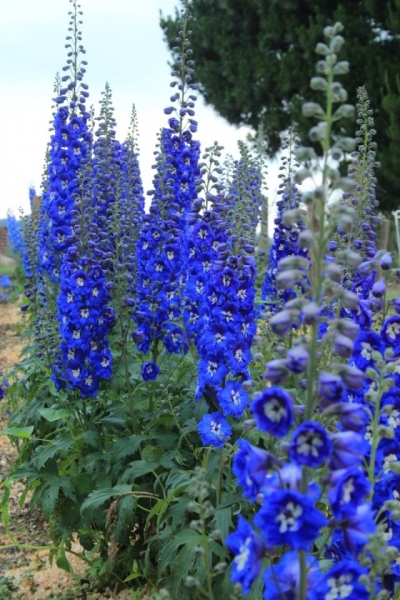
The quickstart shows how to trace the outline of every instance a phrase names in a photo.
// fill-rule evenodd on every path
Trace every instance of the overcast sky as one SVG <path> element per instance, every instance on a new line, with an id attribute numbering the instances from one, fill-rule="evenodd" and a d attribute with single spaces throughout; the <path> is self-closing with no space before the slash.
<path id="1" fill-rule="evenodd" d="M 71 6 L 68 0 L 0 0 L 0 218 L 4 218 L 9 208 L 17 215 L 19 206 L 29 213 L 28 189 L 31 182 L 39 192 L 49 130 L 55 73 L 61 72 L 66 60 L 65 38 L 68 26 L 68 12 Z M 88 66 L 85 80 L 89 87 L 88 107 L 93 104 L 98 112 L 100 94 L 106 82 L 112 87 L 118 138 L 121 143 L 126 137 L 133 101 L 136 105 L 139 123 L 141 166 L 145 191 L 151 188 L 153 155 L 157 132 L 168 121 L 162 109 L 170 104 L 170 59 L 159 23 L 159 13 L 172 14 L 178 0 L 81 0 L 83 15 L 82 33 Z M 199 123 L 198 138 L 204 148 L 218 140 L 229 154 L 237 155 L 237 139 L 245 139 L 248 129 L 230 126 L 209 107 L 199 101 L 195 115 Z"/>

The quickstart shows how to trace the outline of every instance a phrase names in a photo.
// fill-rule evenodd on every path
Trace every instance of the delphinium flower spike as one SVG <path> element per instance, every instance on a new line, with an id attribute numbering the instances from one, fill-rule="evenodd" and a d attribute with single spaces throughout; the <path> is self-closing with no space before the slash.
<path id="1" fill-rule="evenodd" d="M 81 57 L 86 53 L 81 43 L 82 37 L 80 29 L 82 12 L 77 0 L 71 0 L 72 7 L 67 39 L 67 63 L 63 70 L 66 74 L 61 78 L 62 85 L 55 100 L 58 107 L 54 120 L 54 131 L 50 143 L 48 173 L 48 184 L 46 192 L 42 197 L 39 233 L 41 266 L 49 275 L 57 279 L 59 272 L 61 259 L 70 241 L 71 231 L 70 221 L 74 203 L 73 199 L 76 191 L 76 174 L 86 157 L 89 138 L 87 123 L 89 115 L 86 110 L 85 101 L 88 96 L 87 87 L 83 79 L 87 62 Z"/>
<path id="2" fill-rule="evenodd" d="M 307 257 L 306 239 L 302 242 L 300 234 L 304 227 L 304 215 L 298 213 L 297 218 L 286 224 L 282 217 L 284 212 L 299 209 L 302 199 L 296 184 L 296 171 L 299 165 L 295 160 L 294 154 L 299 143 L 296 132 L 296 125 L 293 123 L 282 146 L 283 153 L 280 177 L 281 181 L 278 192 L 281 196 L 277 203 L 278 213 L 274 221 L 275 225 L 272 245 L 270 249 L 268 265 L 262 287 L 261 295 L 264 307 L 268 313 L 273 314 L 283 307 L 284 303 L 296 297 L 296 289 L 286 288 L 280 288 L 276 279 L 278 272 L 278 264 L 281 259 L 291 256 Z M 297 291 L 301 294 L 304 290 L 300 284 Z"/>
<path id="3" fill-rule="evenodd" d="M 318 118 L 319 124 L 310 130 L 310 139 L 321 142 L 323 151 L 321 184 L 304 197 L 309 206 L 310 226 L 305 232 L 312 265 L 308 273 L 309 287 L 306 297 L 287 302 L 271 324 L 278 335 L 286 335 L 293 324 L 305 326 L 280 366 L 268 363 L 265 375 L 274 385 L 256 395 L 252 405 L 256 421 L 264 432 L 285 438 L 275 456 L 242 442 L 232 466 L 247 497 L 258 498 L 262 505 L 254 520 L 268 553 L 283 553 L 283 558 L 272 561 L 264 575 L 264 599 L 279 598 L 279 591 L 298 600 L 340 597 L 373 599 L 379 591 L 383 598 L 390 598 L 382 576 L 390 572 L 390 560 L 399 555 L 397 549 L 387 548 L 376 522 L 378 501 L 371 507 L 371 496 L 376 477 L 382 477 L 398 459 L 391 428 L 395 423 L 390 374 L 398 336 L 396 318 L 387 318 L 379 335 L 364 341 L 367 345 L 356 351 L 360 329 L 349 313 L 334 320 L 330 310 L 339 304 L 344 310 L 357 311 L 360 305 L 359 297 L 346 286 L 342 287 L 342 265 L 357 267 L 364 260 L 354 249 L 343 256 L 339 265 L 327 253 L 328 245 L 338 227 L 346 227 L 350 233 L 357 214 L 352 207 L 333 211 L 330 223 L 326 218 L 326 208 L 331 191 L 338 188 L 351 193 L 356 185 L 353 179 L 342 177 L 330 160 L 339 158 L 338 149 L 351 151 L 355 141 L 335 135 L 335 145 L 331 144 L 333 123 L 341 117 L 352 117 L 355 109 L 346 104 L 347 94 L 333 76 L 348 71 L 348 63 L 337 61 L 337 54 L 343 44 L 342 25 L 338 23 L 325 29 L 326 43 L 317 45 L 317 52 L 323 56 L 316 66 L 320 76 L 311 79 L 312 88 L 326 92 L 326 109 L 315 103 L 305 103 L 304 114 Z M 252 559 L 249 552 L 244 554 L 244 539 L 236 561 L 235 578 L 249 589 L 248 568 Z M 296 281 L 299 268 L 296 256 L 280 260 L 278 268 L 285 282 Z M 309 160 L 316 157 L 313 149 L 300 147 L 295 154 L 306 170 Z M 278 387 L 283 380 L 282 371 L 296 390 L 296 399 L 290 392 Z M 283 212 L 282 219 L 288 224 L 296 220 L 299 210 Z M 334 561 L 324 574 L 319 571 L 318 558 Z M 318 504 L 325 492 L 327 499 L 322 515 Z M 319 481 L 324 491 L 316 483 L 322 467 L 325 473 Z M 384 421 L 384 412 L 391 415 L 390 425 Z M 338 418 L 338 430 L 334 430 L 333 414 Z M 385 515 L 387 527 L 391 528 L 390 515 Z M 299 382 L 300 373 L 306 373 L 306 379 Z M 385 351 L 381 337 L 389 347 Z M 334 111 L 334 102 L 341 105 Z M 316 558 L 311 556 L 319 548 Z M 312 524 L 306 521 L 312 515 Z"/>
<path id="4" fill-rule="evenodd" d="M 194 104 L 196 97 L 192 92 L 198 88 L 193 82 L 193 62 L 190 57 L 191 53 L 188 25 L 189 18 L 186 3 L 182 21 L 182 27 L 176 40 L 178 45 L 174 49 L 176 67 L 172 73 L 174 79 L 171 84 L 175 91 L 171 98 L 172 105 L 163 111 L 168 115 L 172 115 L 168 121 L 168 127 L 161 130 L 160 143 L 156 158 L 154 186 L 149 214 L 144 216 L 137 247 L 138 267 L 138 303 L 140 310 L 136 312 L 135 318 L 138 328 L 139 349 L 146 352 L 151 348 L 154 362 L 159 351 L 159 342 L 162 341 L 167 351 L 178 353 L 187 351 L 187 343 L 183 329 L 180 325 L 182 300 L 180 296 L 180 291 L 186 280 L 184 235 L 186 227 L 186 216 L 193 202 L 196 198 L 200 172 L 198 167 L 199 151 L 199 142 L 193 139 L 193 135 L 197 130 L 197 123 L 194 119 Z"/>

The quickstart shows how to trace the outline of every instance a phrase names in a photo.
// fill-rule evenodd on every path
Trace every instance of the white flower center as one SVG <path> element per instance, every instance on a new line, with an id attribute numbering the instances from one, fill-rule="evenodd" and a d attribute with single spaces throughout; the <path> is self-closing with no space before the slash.
<path id="1" fill-rule="evenodd" d="M 274 422 L 278 422 L 282 420 L 282 418 L 286 417 L 287 412 L 285 407 L 277 399 L 273 399 L 265 404 L 264 409 L 264 413 L 266 417 L 270 420 Z"/>
<path id="2" fill-rule="evenodd" d="M 353 590 L 353 585 L 350 583 L 352 579 L 350 575 L 341 575 L 340 577 L 336 578 L 333 577 L 328 579 L 327 583 L 330 589 L 328 593 L 325 596 L 325 600 L 341 600 L 349 597 Z"/>
<path id="3" fill-rule="evenodd" d="M 303 511 L 301 506 L 293 502 L 289 502 L 281 513 L 279 513 L 275 520 L 280 523 L 279 530 L 280 533 L 285 533 L 288 531 L 296 531 L 299 529 L 299 525 L 298 518 L 302 515 Z"/>

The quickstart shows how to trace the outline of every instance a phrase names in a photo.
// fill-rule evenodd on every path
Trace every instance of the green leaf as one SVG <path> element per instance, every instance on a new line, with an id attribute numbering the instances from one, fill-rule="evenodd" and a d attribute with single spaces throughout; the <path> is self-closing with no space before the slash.
<path id="1" fill-rule="evenodd" d="M 56 563 L 57 567 L 65 571 L 74 576 L 76 575 L 71 564 L 67 559 L 65 551 L 63 547 L 61 547 L 58 552 L 56 558 Z"/>
<path id="2" fill-rule="evenodd" d="M 114 463 L 124 458 L 135 454 L 139 448 L 141 443 L 147 439 L 145 436 L 138 435 L 136 436 L 126 437 L 116 441 L 109 447 L 109 451 L 111 455 L 111 461 Z"/>
<path id="3" fill-rule="evenodd" d="M 69 449 L 74 443 L 74 439 L 70 437 L 69 433 L 64 433 L 55 438 L 43 449 L 41 447 L 37 452 L 32 462 L 34 463 L 39 471 L 48 460 L 58 454 L 66 453 Z"/>
<path id="4" fill-rule="evenodd" d="M 81 507 L 81 515 L 90 510 L 94 510 L 98 508 L 108 501 L 113 497 L 132 491 L 132 485 L 125 484 L 121 485 L 121 484 L 115 486 L 111 488 L 107 488 L 96 490 L 90 494 L 83 503 Z"/>
<path id="5" fill-rule="evenodd" d="M 70 416 L 72 412 L 71 410 L 66 408 L 61 409 L 43 408 L 38 411 L 44 419 L 50 422 L 53 422 Z"/>
<path id="6" fill-rule="evenodd" d="M 20 438 L 29 439 L 34 429 L 33 425 L 28 427 L 10 427 L 0 431 L 0 435 L 6 435 L 10 437 L 16 437 Z"/>

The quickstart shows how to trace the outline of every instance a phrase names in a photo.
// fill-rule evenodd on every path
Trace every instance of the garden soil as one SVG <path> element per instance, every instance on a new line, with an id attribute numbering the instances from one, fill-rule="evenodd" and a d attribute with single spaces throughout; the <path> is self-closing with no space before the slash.
<path id="1" fill-rule="evenodd" d="M 49 550 L 32 550 L 14 546 L 0 521 L 0 600 L 131 600 L 138 597 L 131 594 L 129 590 L 97 592 L 90 588 L 86 575 L 86 565 L 80 558 L 71 555 L 68 557 L 78 578 L 75 578 L 48 561 Z M 49 546 L 46 524 L 40 512 L 30 507 L 29 498 L 21 500 L 23 493 L 23 484 L 12 484 L 9 506 L 11 521 L 10 530 L 19 543 L 28 546 Z M 18 363 L 23 346 L 20 338 L 21 322 L 21 313 L 17 304 L 0 304 L 0 367 L 5 373 Z M 10 442 L 8 436 L 0 436 L 0 482 L 4 480 L 16 457 L 16 449 Z M 7 416 L 4 412 L 0 402 L 0 431 L 7 426 Z M 76 553 L 81 550 L 77 542 L 72 548 Z M 3 495 L 4 486 L 0 483 L 0 497 Z M 150 600 L 150 596 L 143 596 L 141 600 Z"/>

